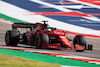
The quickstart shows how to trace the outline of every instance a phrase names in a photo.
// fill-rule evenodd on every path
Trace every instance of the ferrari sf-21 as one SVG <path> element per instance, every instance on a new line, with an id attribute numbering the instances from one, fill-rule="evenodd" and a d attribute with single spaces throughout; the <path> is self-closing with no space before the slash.
<path id="1" fill-rule="evenodd" d="M 12 30 L 8 30 L 5 35 L 5 41 L 7 46 L 17 46 L 19 42 L 21 44 L 35 46 L 37 49 L 42 48 L 46 48 L 61 49 L 69 49 L 82 52 L 83 51 L 86 49 L 87 43 L 85 37 L 86 36 L 80 35 L 76 35 L 73 40 L 71 40 L 65 35 L 68 33 L 63 30 L 57 30 L 57 29 L 53 27 L 49 27 L 49 24 L 48 26 L 47 21 L 41 21 L 44 23 L 30 23 L 26 24 L 22 23 L 16 23 L 12 24 Z M 30 30 L 25 32 L 21 34 L 19 30 L 16 28 L 23 28 L 30 29 Z"/>

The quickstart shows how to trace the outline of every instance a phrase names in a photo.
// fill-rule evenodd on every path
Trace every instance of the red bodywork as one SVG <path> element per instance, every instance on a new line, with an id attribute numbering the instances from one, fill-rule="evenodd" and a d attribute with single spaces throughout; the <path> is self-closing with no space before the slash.
<path id="1" fill-rule="evenodd" d="M 48 44 L 46 43 L 42 43 L 41 48 L 49 48 L 60 49 L 64 49 L 62 48 L 67 49 L 67 48 L 70 49 L 68 48 L 73 49 L 72 46 L 72 44 L 65 35 L 67 34 L 63 31 L 56 30 L 56 28 L 52 28 L 52 31 L 48 32 L 46 29 L 48 28 L 48 24 L 37 23 L 33 24 L 26 24 L 20 23 L 16 23 L 14 24 L 13 25 L 13 29 L 16 28 L 20 27 L 21 28 L 30 28 L 31 30 L 30 31 L 25 33 L 27 35 L 27 39 L 28 43 L 30 43 L 31 35 L 33 34 L 34 35 L 38 33 L 46 33 L 49 37 L 49 38 L 51 41 L 52 42 Z M 43 27 L 47 26 L 47 28 L 45 28 Z M 32 29 L 33 28 L 35 29 Z"/>

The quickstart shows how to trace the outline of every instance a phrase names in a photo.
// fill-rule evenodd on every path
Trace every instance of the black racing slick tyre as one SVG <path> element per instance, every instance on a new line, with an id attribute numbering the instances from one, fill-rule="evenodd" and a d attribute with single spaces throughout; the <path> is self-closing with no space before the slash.
<path id="1" fill-rule="evenodd" d="M 73 41 L 74 49 L 75 47 L 76 49 L 75 44 L 81 45 L 85 48 L 82 50 L 76 50 L 77 52 L 81 52 L 85 50 L 86 48 L 87 43 L 86 40 L 85 36 L 81 35 L 77 35 L 77 37 L 76 35 Z"/>
<path id="2" fill-rule="evenodd" d="M 48 45 L 49 41 L 49 38 L 47 34 L 45 33 L 40 33 L 36 34 L 35 38 L 35 42 L 34 42 L 37 49 L 41 48 L 42 43 L 47 43 Z"/>
<path id="3" fill-rule="evenodd" d="M 18 42 L 19 42 L 20 34 L 17 30 L 8 30 L 5 35 L 5 41 L 7 46 L 17 46 Z"/>

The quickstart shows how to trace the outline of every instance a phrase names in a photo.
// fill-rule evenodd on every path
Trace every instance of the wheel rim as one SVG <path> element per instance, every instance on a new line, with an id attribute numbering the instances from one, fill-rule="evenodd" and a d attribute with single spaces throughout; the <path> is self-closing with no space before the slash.
<path id="1" fill-rule="evenodd" d="M 7 34 L 5 38 L 6 42 L 8 41 L 8 37 Z"/>
<path id="2" fill-rule="evenodd" d="M 35 40 L 36 48 L 39 48 L 41 43 L 41 39 L 40 36 L 37 36 Z"/>
<path id="3" fill-rule="evenodd" d="M 9 41 L 9 34 L 8 31 L 5 37 L 6 44 L 8 45 Z"/>
<path id="4" fill-rule="evenodd" d="M 37 36 L 36 41 L 36 45 L 40 44 L 39 43 L 39 38 Z"/>

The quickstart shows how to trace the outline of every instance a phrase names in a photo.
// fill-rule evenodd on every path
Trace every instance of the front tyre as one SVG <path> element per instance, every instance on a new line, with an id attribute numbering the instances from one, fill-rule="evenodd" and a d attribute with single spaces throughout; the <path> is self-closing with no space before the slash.
<path id="1" fill-rule="evenodd" d="M 7 46 L 17 46 L 17 43 L 18 45 L 20 35 L 18 31 L 16 30 L 8 30 L 5 35 L 5 41 Z"/>
<path id="2" fill-rule="evenodd" d="M 87 43 L 85 37 L 86 36 L 81 35 L 77 35 L 77 37 L 76 35 L 73 41 L 74 48 L 77 49 L 76 50 L 77 52 L 81 52 L 85 50 L 86 48 Z M 79 45 L 78 46 L 78 47 L 75 46 Z M 75 48 L 80 48 L 78 49 Z"/>
<path id="3" fill-rule="evenodd" d="M 45 33 L 39 33 L 37 34 L 36 34 L 35 38 L 35 42 L 34 43 L 37 49 L 40 48 L 41 48 L 42 43 L 47 43 L 48 45 L 49 41 L 49 38 L 47 34 Z"/>

